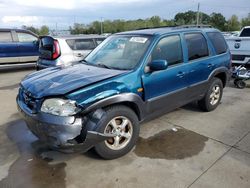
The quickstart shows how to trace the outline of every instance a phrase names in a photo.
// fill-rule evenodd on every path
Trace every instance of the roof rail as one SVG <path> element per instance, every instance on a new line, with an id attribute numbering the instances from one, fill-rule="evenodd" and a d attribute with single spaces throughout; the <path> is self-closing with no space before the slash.
<path id="1" fill-rule="evenodd" d="M 175 25 L 173 26 L 162 26 L 152 27 L 148 27 L 138 28 L 134 30 L 138 30 L 151 29 L 164 28 L 173 28 L 177 26 Z"/>
<path id="2" fill-rule="evenodd" d="M 212 26 L 210 25 L 179 25 L 181 26 L 176 26 L 176 28 L 212 28 Z"/>
<path id="3" fill-rule="evenodd" d="M 205 25 L 201 24 L 203 25 L 178 25 L 180 26 L 176 25 L 164 26 L 152 27 L 148 27 L 134 29 L 137 30 L 150 29 L 165 28 L 172 28 L 176 29 L 187 28 L 214 28 L 210 25 Z"/>

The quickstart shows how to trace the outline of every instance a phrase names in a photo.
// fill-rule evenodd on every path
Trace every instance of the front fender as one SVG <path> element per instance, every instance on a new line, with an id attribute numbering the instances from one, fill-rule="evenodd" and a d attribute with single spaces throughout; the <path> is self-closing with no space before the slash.
<path id="1" fill-rule="evenodd" d="M 138 109 L 133 109 L 133 110 L 138 111 L 139 119 L 142 119 L 145 115 L 146 111 L 145 110 L 145 103 L 139 95 L 132 93 L 121 93 L 123 94 L 119 94 L 105 98 L 94 103 L 84 109 L 82 113 L 85 114 L 86 114 L 97 109 L 98 109 L 111 105 L 122 103 L 127 103 L 134 104 L 132 105 Z"/>

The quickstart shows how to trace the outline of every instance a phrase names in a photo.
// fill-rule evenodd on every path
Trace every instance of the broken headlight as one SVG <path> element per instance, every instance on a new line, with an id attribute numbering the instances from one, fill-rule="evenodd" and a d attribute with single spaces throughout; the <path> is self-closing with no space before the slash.
<path id="1" fill-rule="evenodd" d="M 47 113 L 60 116 L 69 116 L 74 115 L 79 112 L 80 109 L 76 106 L 76 102 L 71 100 L 67 100 L 58 98 L 55 98 L 51 99 L 46 99 L 43 103 L 41 109 L 41 111 Z"/>

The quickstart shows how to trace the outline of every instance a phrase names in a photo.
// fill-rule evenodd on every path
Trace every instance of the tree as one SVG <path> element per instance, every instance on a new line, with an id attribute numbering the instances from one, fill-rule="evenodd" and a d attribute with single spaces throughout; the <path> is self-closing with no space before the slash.
<path id="1" fill-rule="evenodd" d="M 214 27 L 220 29 L 221 31 L 225 31 L 226 21 L 225 17 L 220 13 L 212 13 L 210 16 L 210 24 Z"/>
<path id="2" fill-rule="evenodd" d="M 241 22 L 242 27 L 249 26 L 250 26 L 250 14 L 249 12 L 248 17 L 242 19 Z"/>
<path id="3" fill-rule="evenodd" d="M 86 32 L 86 26 L 84 24 L 74 23 L 74 25 L 72 29 L 70 26 L 69 30 L 70 28 L 70 33 L 73 34 L 85 34 Z"/>
<path id="4" fill-rule="evenodd" d="M 179 25 L 185 25 L 192 24 L 196 24 L 196 17 L 197 13 L 193 11 L 187 11 L 189 12 L 180 13 L 176 14 L 174 19 L 178 26 Z"/>
<path id="5" fill-rule="evenodd" d="M 199 25 L 205 24 L 203 25 L 209 25 L 210 23 L 210 18 L 211 20 L 210 16 L 205 13 L 201 12 L 199 18 Z"/>
<path id="6" fill-rule="evenodd" d="M 240 27 L 240 23 L 237 16 L 236 15 L 232 15 L 232 16 L 228 21 L 228 27 L 227 25 L 228 31 L 236 31 L 240 30 L 241 26 Z"/>
<path id="7" fill-rule="evenodd" d="M 161 18 L 158 16 L 154 16 L 150 18 L 150 20 L 152 23 L 153 27 L 159 27 L 161 23 Z"/>
<path id="8" fill-rule="evenodd" d="M 39 33 L 39 35 L 48 35 L 49 33 L 49 27 L 45 25 L 44 25 L 40 28 Z"/>
<path id="9" fill-rule="evenodd" d="M 36 28 L 32 26 L 27 26 L 23 25 L 22 28 L 30 31 L 38 35 L 48 35 L 49 33 L 49 27 L 45 25 L 41 26 L 40 28 Z"/>
<path id="10" fill-rule="evenodd" d="M 23 25 L 22 28 L 26 30 L 28 30 L 38 35 L 39 35 L 39 29 L 36 28 L 32 26 L 27 26 Z"/>

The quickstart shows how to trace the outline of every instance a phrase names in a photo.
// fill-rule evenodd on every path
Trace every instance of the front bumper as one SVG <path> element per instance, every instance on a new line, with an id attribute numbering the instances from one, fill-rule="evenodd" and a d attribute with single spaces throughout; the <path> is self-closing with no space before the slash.
<path id="1" fill-rule="evenodd" d="M 82 143 L 72 142 L 72 140 L 81 134 L 84 124 L 82 118 L 77 118 L 73 116 L 65 117 L 57 116 L 41 112 L 35 114 L 28 108 L 24 102 L 17 98 L 17 106 L 19 111 L 26 123 L 31 132 L 35 135 L 42 141 L 46 143 L 51 148 L 59 150 L 63 152 L 85 152 L 91 148 L 98 143 L 103 141 L 109 138 L 109 136 L 98 132 L 92 131 L 87 130 L 86 135 Z"/>

